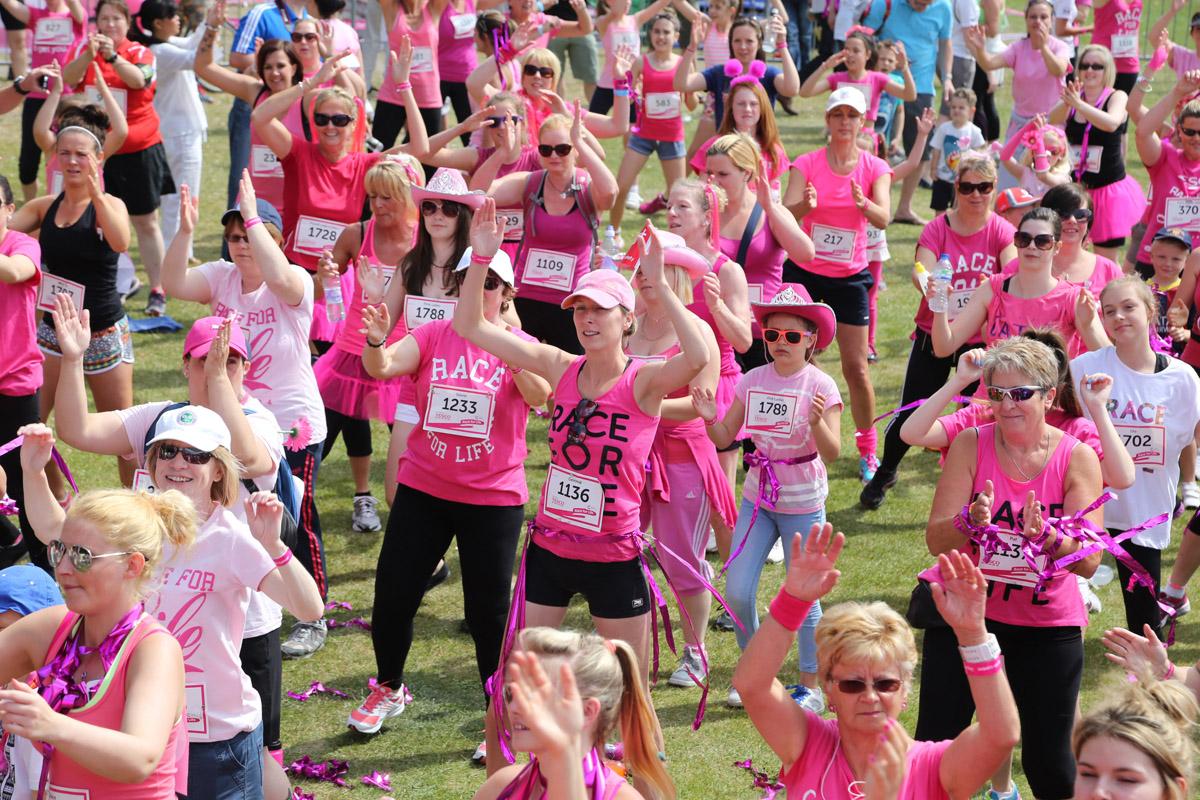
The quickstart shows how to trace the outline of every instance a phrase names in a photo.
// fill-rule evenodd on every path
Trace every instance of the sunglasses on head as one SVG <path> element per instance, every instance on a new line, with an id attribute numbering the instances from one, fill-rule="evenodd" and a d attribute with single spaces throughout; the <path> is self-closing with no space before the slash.
<path id="1" fill-rule="evenodd" d="M 1006 398 L 1010 399 L 1014 402 L 1023 402 L 1030 399 L 1039 392 L 1044 391 L 1044 387 L 1034 386 L 1021 386 L 1008 388 L 988 386 L 986 391 L 989 401 L 996 403 L 1002 403 Z"/>
<path id="2" fill-rule="evenodd" d="M 869 683 L 860 679 L 845 679 L 834 681 L 842 694 L 862 694 L 867 688 Z M 891 694 L 900 690 L 902 683 L 899 679 L 881 678 L 873 681 L 870 685 L 877 694 Z"/>
<path id="3" fill-rule="evenodd" d="M 812 335 L 810 331 L 804 331 L 787 329 L 763 328 L 763 339 L 769 343 L 776 343 L 781 337 L 789 344 L 796 345 L 801 343 L 805 338 Z"/>
<path id="4" fill-rule="evenodd" d="M 564 158 L 572 152 L 573 146 L 567 142 L 555 145 L 551 145 L 539 144 L 537 149 L 540 155 L 547 158 L 554 154 Z"/>
<path id="5" fill-rule="evenodd" d="M 1080 71 L 1102 71 L 1106 68 L 1104 64 L 1092 62 L 1085 63 L 1081 63 L 1077 66 Z"/>
<path id="6" fill-rule="evenodd" d="M 1023 231 L 1019 231 L 1014 234 L 1013 242 L 1017 249 L 1023 249 L 1028 248 L 1031 244 L 1039 250 L 1047 251 L 1052 250 L 1057 239 L 1051 234 L 1041 234 L 1033 235 Z"/>
<path id="7" fill-rule="evenodd" d="M 581 398 L 572 413 L 572 420 L 568 426 L 567 444 L 578 445 L 583 444 L 588 434 L 586 422 L 599 411 L 599 405 L 597 401 L 586 398 Z"/>
<path id="8" fill-rule="evenodd" d="M 531 77 L 539 75 L 544 78 L 549 79 L 553 78 L 555 74 L 553 68 L 547 67 L 540 67 L 530 64 L 526 64 L 523 69 L 523 75 Z"/>
<path id="9" fill-rule="evenodd" d="M 47 547 L 47 558 L 51 566 L 55 568 L 60 564 L 64 556 L 69 556 L 72 565 L 77 572 L 86 572 L 90 570 L 95 560 L 105 558 L 131 555 L 134 551 L 128 551 L 100 554 L 93 554 L 90 549 L 81 545 L 66 545 L 61 539 L 51 540 Z"/>
<path id="10" fill-rule="evenodd" d="M 994 188 L 994 182 L 988 181 L 975 183 L 963 181 L 959 181 L 957 186 L 959 194 L 969 195 L 977 192 L 982 195 L 991 193 Z"/>
<path id="11" fill-rule="evenodd" d="M 466 208 L 463 204 L 451 201 L 442 201 L 424 200 L 421 204 L 421 211 L 424 216 L 430 217 L 439 212 L 445 217 L 451 219 L 457 219 Z"/>
<path id="12" fill-rule="evenodd" d="M 193 465 L 205 465 L 213 458 L 213 453 L 190 447 L 184 447 L 168 444 L 160 444 L 158 448 L 158 460 L 163 461 L 172 461 L 177 455 L 182 454 L 186 462 Z"/>
<path id="13" fill-rule="evenodd" d="M 314 33 L 301 33 L 295 32 L 291 34 L 291 41 L 295 43 L 300 43 L 308 41 L 317 41 L 319 38 L 318 34 Z"/>
<path id="14" fill-rule="evenodd" d="M 490 274 L 485 278 L 484 285 L 484 289 L 487 291 L 494 291 L 501 288 L 503 286 L 503 282 L 499 277 L 492 274 Z"/>
<path id="15" fill-rule="evenodd" d="M 1200 136 L 1200 128 L 1188 128 L 1181 125 L 1177 128 L 1181 135 L 1190 138 Z"/>
<path id="16" fill-rule="evenodd" d="M 331 124 L 336 127 L 340 128 L 344 128 L 354 121 L 354 117 L 350 115 L 341 113 L 331 115 L 318 112 L 313 112 L 313 123 L 319 127 L 324 127 Z"/>

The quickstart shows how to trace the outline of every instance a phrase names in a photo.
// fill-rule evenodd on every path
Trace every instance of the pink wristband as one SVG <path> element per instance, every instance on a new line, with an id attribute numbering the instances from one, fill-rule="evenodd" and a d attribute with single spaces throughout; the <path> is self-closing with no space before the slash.
<path id="1" fill-rule="evenodd" d="M 293 556 L 293 552 L 289 549 L 286 550 L 279 556 L 273 559 L 273 561 L 276 567 L 282 567 L 292 560 Z"/>
<path id="2" fill-rule="evenodd" d="M 248 230 L 253 227 L 259 224 L 263 224 L 261 218 L 256 216 L 249 219 L 244 222 L 244 230 Z"/>
<path id="3" fill-rule="evenodd" d="M 998 656 L 990 661 L 982 662 L 964 662 L 964 671 L 969 676 L 986 676 L 995 674 L 1001 671 L 1003 667 L 1003 656 Z"/>
<path id="4" fill-rule="evenodd" d="M 791 632 L 797 631 L 804 621 L 814 604 L 812 601 L 804 601 L 788 593 L 782 586 L 769 607 L 769 613 L 777 622 Z"/>
<path id="5" fill-rule="evenodd" d="M 396 84 L 396 91 L 408 91 L 412 89 L 412 83 L 407 81 L 405 82 Z"/>
<path id="6" fill-rule="evenodd" d="M 481 256 L 473 253 L 468 263 L 475 264 L 482 264 L 491 266 L 494 256 Z"/>

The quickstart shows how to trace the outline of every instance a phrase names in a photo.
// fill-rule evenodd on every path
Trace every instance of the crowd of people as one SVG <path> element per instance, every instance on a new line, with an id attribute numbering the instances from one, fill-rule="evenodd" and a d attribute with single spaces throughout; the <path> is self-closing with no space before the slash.
<path id="1" fill-rule="evenodd" d="M 1181 800 L 1195 794 L 1194 739 L 1200 720 L 1200 667 L 1175 666 L 1168 650 L 1200 560 L 1200 510 L 1184 528 L 1169 575 L 1162 574 L 1174 517 L 1200 508 L 1200 12 L 1185 20 L 1189 42 L 1169 38 L 1187 0 L 1143 21 L 1143 0 L 1033 0 L 1016 12 L 997 0 L 773 0 L 756 10 L 737 1 L 399 0 L 368 1 L 364 30 L 340 19 L 345 0 L 266 0 L 233 20 L 224 0 L 179 8 L 170 0 L 0 0 L 14 80 L 0 91 L 0 114 L 20 110 L 19 199 L 0 176 L 0 798 L 289 798 L 281 720 L 283 662 L 326 647 L 330 574 L 316 489 L 324 460 L 341 434 L 354 487 L 352 530 L 382 531 L 371 612 L 375 674 L 345 724 L 375 736 L 414 701 L 405 677 L 425 592 L 447 578 L 454 545 L 487 729 L 472 759 L 487 768 L 476 798 L 674 798 L 677 794 L 651 690 L 659 668 L 659 615 L 683 640 L 667 683 L 697 690 L 699 727 L 710 687 L 709 628 L 735 630 L 740 653 L 724 703 L 743 710 L 781 764 L 776 784 L 797 799 L 1019 798 L 1013 748 L 1032 798 Z M 852 440 L 864 520 L 885 504 L 910 446 L 942 452 L 926 530 L 927 563 L 904 610 L 879 602 L 821 603 L 837 584 L 845 536 L 826 521 L 828 473 Z M 913 333 L 900 397 L 877 397 L 872 377 L 889 229 L 921 225 L 911 263 Z M 195 303 L 173 394 L 134 404 L 135 347 L 127 306 L 144 287 L 147 318 Z M 195 246 L 204 169 L 214 162 L 204 104 L 231 95 L 222 255 L 202 263 Z M 1112 688 L 1095 708 L 1081 708 L 1085 630 L 1100 601 L 1089 578 L 1114 559 L 1127 625 L 1103 633 Z M 55 445 L 116 458 L 120 484 L 79 487 Z M 388 425 L 383 524 L 372 484 L 372 423 Z M 783 561 L 786 579 L 763 616 L 757 599 L 768 560 Z M 530 433 L 546 426 L 550 454 L 545 469 L 528 465 Z M 593 631 L 562 629 L 575 596 L 585 598 Z M 665 188 L 645 199 L 637 181 L 656 154 Z M 789 154 L 780 129 L 819 135 L 818 148 Z M 793 120 L 800 97 L 825 110 L 820 121 Z M 919 680 L 915 732 L 898 722 Z M 878 444 L 877 406 L 897 405 Z M 836 343 L 841 381 L 818 355 Z M 780 679 L 795 645 L 798 686 Z M 129 274 L 134 244 L 145 283 Z"/>

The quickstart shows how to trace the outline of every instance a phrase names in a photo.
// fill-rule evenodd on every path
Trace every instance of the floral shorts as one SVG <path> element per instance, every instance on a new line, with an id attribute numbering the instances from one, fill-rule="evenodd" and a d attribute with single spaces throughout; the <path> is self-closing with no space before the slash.
<path id="1" fill-rule="evenodd" d="M 114 326 L 92 333 L 91 341 L 83 356 L 83 367 L 85 374 L 92 375 L 103 373 L 111 370 L 123 363 L 134 363 L 133 345 L 129 319 L 125 315 Z M 53 326 L 41 320 L 37 330 L 37 339 L 39 347 L 44 354 L 58 357 L 62 355 Z"/>

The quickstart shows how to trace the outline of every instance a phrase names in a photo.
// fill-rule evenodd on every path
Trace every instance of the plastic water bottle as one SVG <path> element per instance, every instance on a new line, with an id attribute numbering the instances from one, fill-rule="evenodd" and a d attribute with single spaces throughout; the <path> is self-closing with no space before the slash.
<path id="1" fill-rule="evenodd" d="M 605 231 L 602 244 L 602 250 L 603 254 L 613 257 L 617 256 L 616 237 L 616 233 L 613 225 L 608 225 Z"/>
<path id="2" fill-rule="evenodd" d="M 340 282 L 338 279 L 323 282 L 325 300 L 326 312 L 328 319 L 332 322 L 341 322 L 345 317 L 345 313 L 344 302 Z"/>
<path id="3" fill-rule="evenodd" d="M 939 313 L 947 312 L 949 304 L 949 289 L 953 274 L 953 269 L 948 254 L 942 254 L 939 258 L 935 272 L 933 276 L 934 293 L 929 302 L 929 307 L 932 312 Z"/>
<path id="4" fill-rule="evenodd" d="M 926 296 L 928 289 L 928 284 L 930 276 L 928 271 L 922 262 L 916 261 L 914 265 L 914 270 L 921 295 Z"/>
<path id="5" fill-rule="evenodd" d="M 774 18 L 779 16 L 779 9 L 772 7 L 770 11 L 764 33 L 763 48 L 764 52 L 768 57 L 774 53 L 776 49 L 776 35 L 773 29 L 773 22 Z"/>

